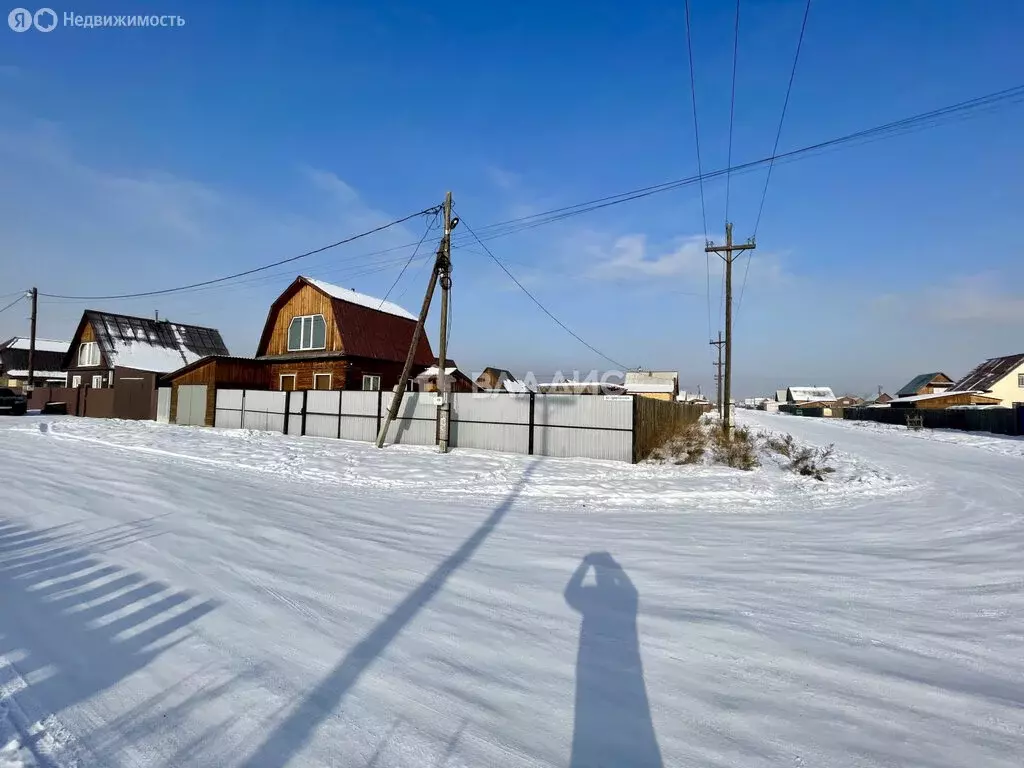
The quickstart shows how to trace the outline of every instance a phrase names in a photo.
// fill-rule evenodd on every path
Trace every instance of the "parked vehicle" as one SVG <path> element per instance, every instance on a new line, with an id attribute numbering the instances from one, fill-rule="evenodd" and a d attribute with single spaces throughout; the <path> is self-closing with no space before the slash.
<path id="1" fill-rule="evenodd" d="M 0 415 L 24 415 L 27 410 L 27 398 L 22 394 L 8 388 L 0 388 Z"/>

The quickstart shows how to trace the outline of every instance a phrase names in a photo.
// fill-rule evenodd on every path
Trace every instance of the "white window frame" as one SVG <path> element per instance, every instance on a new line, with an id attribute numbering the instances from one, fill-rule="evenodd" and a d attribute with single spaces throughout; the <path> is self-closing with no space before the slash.
<path id="1" fill-rule="evenodd" d="M 101 375 L 92 375 L 92 388 L 103 388 L 104 384 L 104 377 Z"/>
<path id="2" fill-rule="evenodd" d="M 100 356 L 98 343 L 94 341 L 80 343 L 77 360 L 80 367 L 95 367 L 100 365 Z M 83 363 L 83 355 L 85 355 L 85 360 Z"/>
<path id="3" fill-rule="evenodd" d="M 328 377 L 328 383 L 327 390 L 331 389 L 333 385 L 333 378 L 332 373 L 328 372 L 322 372 L 316 373 L 316 371 L 313 375 L 313 390 L 318 390 L 318 387 L 316 386 L 318 377 Z"/>
<path id="4" fill-rule="evenodd" d="M 284 378 L 289 378 L 293 379 L 293 386 L 291 391 L 295 391 L 297 387 L 297 373 L 283 373 L 279 375 L 279 387 L 280 391 L 289 391 L 284 389 L 283 382 Z"/>
<path id="5" fill-rule="evenodd" d="M 73 375 L 71 378 L 71 388 L 77 388 L 81 386 L 82 379 L 82 375 Z"/>
<path id="6" fill-rule="evenodd" d="M 326 349 L 327 324 L 323 314 L 317 314 L 296 316 L 291 319 L 287 330 L 286 345 L 288 351 L 297 351 L 320 350 Z M 317 346 L 313 346 L 313 320 L 319 316 L 324 327 L 324 344 Z M 293 327 L 297 321 L 301 324 L 299 346 L 294 348 L 292 345 L 291 332 Z M 306 321 L 308 321 L 308 345 L 306 342 Z"/>
<path id="7" fill-rule="evenodd" d="M 362 378 L 362 391 L 380 391 L 381 379 L 380 375 L 372 374 L 364 374 Z M 372 385 L 367 387 L 368 381 Z"/>

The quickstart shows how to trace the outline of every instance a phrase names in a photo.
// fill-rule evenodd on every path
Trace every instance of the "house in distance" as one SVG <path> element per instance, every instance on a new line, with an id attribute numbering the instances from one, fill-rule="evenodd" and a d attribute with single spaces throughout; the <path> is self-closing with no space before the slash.
<path id="1" fill-rule="evenodd" d="M 38 338 L 36 339 L 33 363 L 33 380 L 28 383 L 28 363 L 30 340 L 24 337 L 14 337 L 0 344 L 0 386 L 16 388 L 23 388 L 27 385 L 43 387 L 48 386 L 63 386 L 66 377 L 61 367 L 70 342 Z"/>
<path id="2" fill-rule="evenodd" d="M 988 359 L 952 385 L 951 390 L 959 392 L 979 392 L 994 398 L 1002 407 L 1011 407 L 1016 402 L 1024 402 L 1024 353 Z"/>

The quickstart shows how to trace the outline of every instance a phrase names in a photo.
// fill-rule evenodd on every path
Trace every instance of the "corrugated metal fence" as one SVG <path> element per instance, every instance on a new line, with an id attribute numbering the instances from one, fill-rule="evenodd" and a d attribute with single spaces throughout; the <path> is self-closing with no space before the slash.
<path id="1" fill-rule="evenodd" d="M 664 427 L 645 407 L 654 401 L 626 396 L 452 393 L 451 400 L 450 446 L 526 454 L 565 457 L 581 457 L 635 462 L 650 452 L 646 447 Z M 272 392 L 255 390 L 217 390 L 215 427 L 278 431 L 286 434 L 374 441 L 390 404 L 391 392 L 321 391 Z M 388 429 L 387 442 L 400 444 L 431 445 L 437 444 L 437 395 L 432 393 L 407 393 L 403 399 L 399 416 Z M 678 420 L 687 406 L 670 403 L 657 403 L 666 418 Z M 700 417 L 699 409 L 693 409 L 693 421 Z"/>
<path id="2" fill-rule="evenodd" d="M 959 409 L 860 408 L 844 409 L 843 418 L 849 420 L 864 420 L 906 426 L 908 415 L 921 416 L 922 427 L 938 429 L 954 429 L 968 431 L 981 431 L 1012 436 L 1024 434 L 1024 406 L 1018 405 L 1013 408 Z"/>

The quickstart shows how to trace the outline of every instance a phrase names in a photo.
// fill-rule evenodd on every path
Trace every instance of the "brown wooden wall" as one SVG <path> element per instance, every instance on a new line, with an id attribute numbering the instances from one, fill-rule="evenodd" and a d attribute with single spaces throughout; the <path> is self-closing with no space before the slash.
<path id="1" fill-rule="evenodd" d="M 913 407 L 919 409 L 942 409 L 954 405 L 985 404 L 999 404 L 998 398 L 994 398 L 969 394 L 968 392 L 944 396 L 914 402 Z"/>
<path id="2" fill-rule="evenodd" d="M 381 379 L 381 389 L 385 391 L 391 391 L 397 384 L 404 366 L 404 362 L 374 360 L 362 358 L 349 358 L 349 367 L 345 389 L 362 390 L 362 375 L 379 375 Z M 410 376 L 415 377 L 422 369 L 414 366 Z"/>
<path id="3" fill-rule="evenodd" d="M 93 329 L 90 323 L 86 323 L 78 343 L 80 343 L 93 341 L 97 340 Z M 76 352 L 77 355 L 77 349 Z"/>
<path id="4" fill-rule="evenodd" d="M 341 339 L 335 320 L 331 298 L 312 286 L 304 283 L 295 294 L 282 305 L 273 319 L 272 331 L 266 349 L 258 349 L 257 356 L 288 354 L 287 339 L 289 325 L 293 317 L 317 314 L 322 314 L 326 322 L 326 351 L 341 351 Z"/>
<path id="5" fill-rule="evenodd" d="M 222 360 L 212 359 L 175 378 L 172 384 L 170 411 L 170 423 L 176 423 L 178 395 L 177 386 L 182 385 L 207 385 L 206 400 L 205 425 L 213 427 L 215 414 L 217 388 L 267 389 L 269 380 L 269 366 L 262 362 L 239 360 Z"/>
<path id="6" fill-rule="evenodd" d="M 331 389 L 345 389 L 348 382 L 348 362 L 344 360 L 325 360 L 319 361 L 298 360 L 286 362 L 275 362 L 269 366 L 269 389 L 277 391 L 281 390 L 281 375 L 296 374 L 295 390 L 313 389 L 313 377 L 315 373 L 328 373 L 332 374 Z"/>

